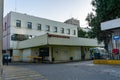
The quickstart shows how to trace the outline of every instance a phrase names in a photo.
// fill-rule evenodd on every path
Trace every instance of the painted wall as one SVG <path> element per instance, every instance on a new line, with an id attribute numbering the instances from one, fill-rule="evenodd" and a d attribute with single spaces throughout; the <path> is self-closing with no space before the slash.
<path id="1" fill-rule="evenodd" d="M 3 21 L 3 50 L 10 49 L 10 29 L 11 19 L 11 15 L 9 13 L 8 16 L 5 17 Z"/>
<path id="2" fill-rule="evenodd" d="M 21 50 L 13 50 L 12 62 L 13 61 L 22 61 L 23 57 L 23 51 Z"/>
<path id="3" fill-rule="evenodd" d="M 39 48 L 32 48 L 31 51 L 31 56 L 39 56 Z"/>
<path id="4" fill-rule="evenodd" d="M 48 41 L 47 40 L 47 35 L 43 35 L 32 39 L 30 39 L 23 41 L 19 42 L 18 47 L 15 48 L 21 49 L 21 48 L 25 49 L 23 48 L 35 47 L 43 45 L 46 45 Z"/>
<path id="5" fill-rule="evenodd" d="M 3 48 L 4 50 L 8 49 L 12 49 L 16 47 L 17 46 L 17 42 L 11 41 L 11 35 L 14 34 L 25 34 L 34 36 L 38 36 L 48 33 L 52 34 L 61 35 L 70 36 L 77 37 L 78 33 L 77 32 L 77 26 L 72 25 L 68 24 L 67 24 L 60 22 L 55 21 L 46 19 L 33 16 L 25 14 L 18 13 L 14 12 L 10 12 L 4 19 L 3 36 L 4 36 L 3 39 Z M 21 25 L 20 29 L 19 27 L 16 27 L 16 20 L 21 20 Z M 32 22 L 32 29 L 28 29 L 27 26 L 27 22 Z M 37 30 L 37 25 L 40 24 L 42 25 L 42 30 Z M 50 25 L 50 31 L 46 31 L 46 25 Z M 56 26 L 58 30 L 56 31 L 58 32 L 54 32 L 54 27 Z M 64 33 L 61 33 L 60 30 L 62 28 L 64 28 Z M 70 34 L 67 34 L 67 29 L 70 29 Z M 6 31 L 5 29 L 5 21 L 7 24 L 6 30 L 7 29 Z M 76 33 L 77 34 L 72 34 L 75 32 L 73 32 L 75 29 Z"/>
<path id="6" fill-rule="evenodd" d="M 31 49 L 18 50 L 13 50 L 13 51 L 12 61 L 18 61 L 29 62 L 33 62 L 33 58 L 31 57 L 38 57 L 39 55 L 39 48 L 33 48 Z"/>
<path id="7" fill-rule="evenodd" d="M 81 58 L 83 53 L 85 53 L 85 59 L 90 59 L 90 55 L 89 50 L 90 47 L 84 47 L 80 48 L 82 47 L 78 47 L 64 46 L 48 46 L 49 48 L 49 57 L 48 58 L 51 63 L 52 61 L 52 59 L 53 57 L 55 62 L 60 62 L 73 61 L 82 60 L 82 58 Z M 34 61 L 32 57 L 38 57 L 39 55 L 39 48 L 41 47 L 35 47 L 37 48 L 32 48 L 21 50 L 13 50 L 13 56 L 20 56 L 20 58 L 16 58 L 12 61 L 18 61 L 33 62 Z"/>
<path id="8" fill-rule="evenodd" d="M 56 47 L 52 47 L 53 51 L 53 57 L 55 61 L 55 62 L 59 62 L 70 61 L 70 57 L 72 57 L 74 61 L 75 60 L 81 60 L 81 51 L 80 47 L 68 47 L 60 46 L 62 47 L 58 46 L 54 46 Z"/>
<path id="9" fill-rule="evenodd" d="M 18 13 L 14 12 L 11 12 L 11 22 L 12 20 L 11 24 L 12 30 L 11 28 L 11 33 L 12 33 L 27 34 L 37 36 L 42 35 L 46 33 L 58 34 L 61 35 L 72 36 L 77 37 L 77 26 L 72 25 L 68 24 L 67 24 L 60 22 L 55 21 L 42 18 L 32 16 L 25 14 Z M 21 28 L 16 28 L 16 20 L 21 20 Z M 27 29 L 27 22 L 32 22 L 32 29 Z M 41 24 L 42 30 L 37 30 L 37 24 Z M 50 31 L 46 31 L 46 25 L 50 25 Z M 54 28 L 55 26 L 59 29 L 57 31 L 59 32 L 54 32 Z M 62 33 L 60 32 L 60 28 L 64 28 L 64 31 L 66 32 Z M 70 29 L 70 31 L 72 33 L 68 34 L 67 33 L 67 29 Z M 76 30 L 76 34 L 74 36 L 73 31 L 74 30 Z"/>
<path id="10" fill-rule="evenodd" d="M 32 48 L 31 51 L 31 56 L 34 57 L 39 57 L 39 48 Z M 32 59 L 31 57 L 32 61 L 34 61 L 33 57 Z"/>
<path id="11" fill-rule="evenodd" d="M 71 51 L 72 49 L 71 56 L 73 56 L 73 60 L 81 60 L 81 47 L 74 47 L 70 49 Z M 72 52 L 73 52 L 73 53 L 72 54 Z"/>
<path id="12" fill-rule="evenodd" d="M 32 59 L 28 57 L 31 56 L 31 49 L 24 49 L 23 52 L 23 56 L 22 54 L 23 58 L 23 61 L 27 62 L 31 62 L 32 60 Z"/>

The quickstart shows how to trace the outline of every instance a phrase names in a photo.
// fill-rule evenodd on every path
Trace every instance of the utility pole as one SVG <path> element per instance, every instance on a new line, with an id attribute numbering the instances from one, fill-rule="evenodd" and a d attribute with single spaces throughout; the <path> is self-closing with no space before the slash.
<path id="1" fill-rule="evenodd" d="M 3 3 L 4 5 L 4 0 L 0 0 L 0 80 L 2 80 L 3 71 L 2 58 L 2 48 L 3 50 L 2 46 L 3 42 L 2 44 L 3 34 L 3 5 L 4 7 Z"/>

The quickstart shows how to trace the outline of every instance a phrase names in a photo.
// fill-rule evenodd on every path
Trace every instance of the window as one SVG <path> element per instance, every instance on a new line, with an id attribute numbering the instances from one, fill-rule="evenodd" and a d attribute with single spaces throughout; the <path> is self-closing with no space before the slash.
<path id="1" fill-rule="evenodd" d="M 27 27 L 29 28 L 27 29 L 32 29 L 32 22 L 28 22 Z"/>
<path id="2" fill-rule="evenodd" d="M 50 31 L 50 26 L 48 25 L 46 25 L 46 31 Z"/>
<path id="3" fill-rule="evenodd" d="M 38 24 L 37 29 L 40 30 L 41 30 L 41 24 Z"/>
<path id="4" fill-rule="evenodd" d="M 64 33 L 64 28 L 61 28 L 60 32 L 61 30 L 61 33 Z"/>
<path id="5" fill-rule="evenodd" d="M 29 39 L 28 36 L 29 35 L 18 34 L 14 34 L 11 36 L 11 40 L 16 41 L 21 41 Z"/>
<path id="6" fill-rule="evenodd" d="M 67 34 L 70 34 L 70 29 L 67 29 Z"/>
<path id="7" fill-rule="evenodd" d="M 5 26 L 4 30 L 6 31 L 7 27 L 7 23 L 5 21 Z"/>
<path id="8" fill-rule="evenodd" d="M 54 32 L 57 32 L 57 27 L 55 25 L 54 30 Z"/>
<path id="9" fill-rule="evenodd" d="M 76 35 L 76 30 L 73 30 L 73 35 Z"/>
<path id="10" fill-rule="evenodd" d="M 21 20 L 16 20 L 16 27 L 21 27 Z"/>

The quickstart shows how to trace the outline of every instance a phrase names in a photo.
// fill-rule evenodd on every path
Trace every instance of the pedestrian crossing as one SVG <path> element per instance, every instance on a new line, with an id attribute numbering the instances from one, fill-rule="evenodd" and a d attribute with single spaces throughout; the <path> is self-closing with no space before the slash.
<path id="1" fill-rule="evenodd" d="M 30 69 L 17 66 L 4 66 L 4 76 L 5 80 L 47 80 L 49 79 L 45 78 L 46 77 L 41 74 L 32 70 L 30 70 Z"/>

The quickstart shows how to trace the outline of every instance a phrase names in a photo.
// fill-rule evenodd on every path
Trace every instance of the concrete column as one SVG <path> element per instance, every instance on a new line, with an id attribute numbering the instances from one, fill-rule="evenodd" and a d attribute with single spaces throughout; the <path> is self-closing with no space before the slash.
<path id="1" fill-rule="evenodd" d="M 2 80 L 2 76 L 1 78 L 3 72 L 2 65 L 2 48 L 3 50 L 2 45 L 3 41 L 2 43 L 3 36 L 2 38 L 3 34 L 3 0 L 0 0 L 0 80 Z"/>
<path id="2" fill-rule="evenodd" d="M 52 53 L 53 55 L 52 51 L 53 53 L 52 49 L 52 48 L 53 47 L 49 46 L 49 61 L 52 62 Z"/>

